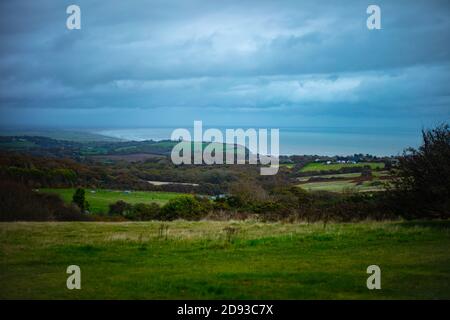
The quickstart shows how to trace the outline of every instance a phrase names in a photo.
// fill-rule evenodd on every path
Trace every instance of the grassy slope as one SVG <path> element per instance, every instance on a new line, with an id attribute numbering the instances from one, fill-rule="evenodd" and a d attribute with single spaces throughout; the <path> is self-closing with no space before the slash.
<path id="1" fill-rule="evenodd" d="M 109 204 L 113 203 L 119 200 L 122 200 L 130 204 L 155 202 L 161 205 L 182 194 L 178 193 L 170 192 L 159 192 L 133 191 L 128 194 L 122 191 L 106 190 L 96 190 L 96 193 L 90 193 L 91 189 L 86 189 L 86 199 L 90 205 L 90 209 L 92 213 L 107 213 L 109 208 Z M 59 194 L 66 203 L 71 203 L 75 189 L 71 188 L 63 189 L 53 189 L 47 188 L 45 189 L 40 189 L 41 192 L 55 193 Z"/>
<path id="2" fill-rule="evenodd" d="M 335 163 L 327 165 L 327 164 L 322 163 L 318 163 L 312 162 L 314 163 L 309 163 L 300 170 L 300 172 L 326 171 L 333 170 L 339 170 L 343 168 L 358 167 L 370 166 L 371 169 L 384 168 L 384 163 L 370 162 L 364 162 L 353 164 L 345 164 Z"/>
<path id="3" fill-rule="evenodd" d="M 450 222 L 405 222 L 338 224 L 328 224 L 325 229 L 322 224 L 265 224 L 253 222 L 189 222 L 178 221 L 169 223 L 168 239 L 158 237 L 159 222 L 137 223 L 0 223 L 0 298 L 46 298 L 69 299 L 98 298 L 134 298 L 141 299 L 206 298 L 315 299 L 367 298 L 372 299 L 411 298 L 450 298 Z M 67 266 L 73 264 L 80 265 L 82 274 L 82 289 L 69 291 L 65 288 Z M 382 272 L 382 290 L 367 290 L 366 285 L 366 267 L 372 264 L 380 265 Z M 240 229 L 231 244 L 226 239 L 224 228 L 231 225 Z"/>

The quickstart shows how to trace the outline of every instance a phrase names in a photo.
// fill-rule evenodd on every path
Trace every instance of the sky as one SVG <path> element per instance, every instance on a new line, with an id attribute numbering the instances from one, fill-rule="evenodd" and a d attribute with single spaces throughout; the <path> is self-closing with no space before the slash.
<path id="1" fill-rule="evenodd" d="M 37 1 L 7 0 L 0 2 L 0 127 L 20 127 L 110 128 L 180 126 L 192 125 L 194 120 L 201 120 L 208 126 L 307 127 L 418 128 L 450 121 L 450 1 L 381 1 L 377 0 L 363 1 L 238 0 L 84 1 L 41 0 Z M 76 3 L 81 9 L 81 30 L 66 29 L 66 7 Z M 368 30 L 366 8 L 371 4 L 377 4 L 381 10 L 381 30 Z"/>

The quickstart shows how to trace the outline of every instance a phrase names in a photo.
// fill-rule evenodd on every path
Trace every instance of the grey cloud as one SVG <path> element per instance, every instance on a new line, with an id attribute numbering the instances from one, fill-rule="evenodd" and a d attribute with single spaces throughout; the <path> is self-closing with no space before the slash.
<path id="1" fill-rule="evenodd" d="M 44 0 L 40 1 L 5 1 L 0 3 L 0 108 L 73 108 L 78 109 L 101 108 L 203 108 L 240 111 L 293 112 L 313 116 L 321 113 L 348 117 L 390 114 L 394 117 L 428 115 L 431 107 L 438 116 L 448 117 L 449 111 L 447 83 L 450 63 L 448 1 L 377 1 L 382 9 L 382 31 L 368 31 L 365 25 L 367 16 L 365 10 L 370 1 L 347 1 L 339 5 L 334 1 L 236 1 L 176 0 L 164 1 L 76 1 L 82 9 L 82 30 L 70 31 L 65 28 L 65 9 L 69 1 Z"/>

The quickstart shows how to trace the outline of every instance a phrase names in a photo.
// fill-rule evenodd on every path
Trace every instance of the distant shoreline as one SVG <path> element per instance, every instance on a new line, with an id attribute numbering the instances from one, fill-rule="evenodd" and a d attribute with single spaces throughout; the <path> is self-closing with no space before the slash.
<path id="1" fill-rule="evenodd" d="M 419 129 L 415 132 L 413 130 L 389 128 L 391 130 L 380 130 L 361 128 L 322 128 L 296 128 L 289 127 L 285 128 L 280 128 L 280 155 L 290 156 L 293 155 L 308 154 L 328 156 L 343 156 L 362 153 L 363 154 L 370 154 L 378 156 L 395 156 L 401 154 L 404 149 L 410 146 L 414 147 L 418 146 L 421 138 Z M 152 140 L 156 141 L 165 140 L 170 140 L 171 133 L 175 128 L 162 127 L 160 128 L 155 127 L 151 128 L 141 128 L 119 129 L 100 130 L 94 131 L 94 133 L 127 141 L 139 141 Z M 191 128 L 187 127 L 185 128 L 191 131 Z M 241 127 L 245 130 L 247 127 Z"/>
<path id="2" fill-rule="evenodd" d="M 395 156 L 401 154 L 404 149 L 410 146 L 417 147 L 420 141 L 420 130 L 402 129 L 389 128 L 385 130 L 373 128 L 357 128 L 313 127 L 309 128 L 303 127 L 299 128 L 288 127 L 280 129 L 280 154 L 285 156 L 298 155 L 345 156 L 355 154 L 370 154 L 378 156 Z M 0 129 L 0 136 L 18 136 L 23 135 L 42 136 L 60 140 L 67 140 L 81 142 L 89 142 L 96 141 L 105 142 L 138 141 L 151 140 L 155 141 L 170 140 L 171 132 L 176 128 L 166 127 L 148 127 L 150 128 L 108 129 L 37 129 Z"/>

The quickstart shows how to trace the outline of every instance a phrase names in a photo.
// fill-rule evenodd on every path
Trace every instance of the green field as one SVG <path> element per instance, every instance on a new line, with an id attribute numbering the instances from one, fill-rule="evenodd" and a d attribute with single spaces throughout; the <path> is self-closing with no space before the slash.
<path id="1" fill-rule="evenodd" d="M 369 222 L 349 224 L 300 224 L 244 222 L 194 222 L 176 221 L 168 223 L 167 237 L 159 234 L 160 222 L 108 223 L 93 222 L 43 223 L 0 223 L 0 299 L 89 299 L 283 299 L 450 299 L 450 221 L 418 222 Z M 66 290 L 66 267 L 73 264 L 81 267 L 81 290 Z M 366 268 L 373 263 L 381 267 L 381 290 L 368 290 L 366 286 Z M 226 227 L 234 227 L 237 233 L 227 238 Z"/>
<path id="2" fill-rule="evenodd" d="M 133 191 L 129 193 L 125 193 L 124 191 L 111 190 L 95 189 L 93 194 L 91 189 L 86 189 L 86 199 L 89 203 L 91 213 L 107 213 L 109 209 L 109 204 L 122 200 L 130 204 L 143 203 L 149 203 L 153 202 L 162 205 L 174 198 L 183 194 L 172 192 L 164 192 L 142 191 Z M 76 189 L 72 188 L 65 188 L 59 189 L 45 188 L 38 190 L 41 192 L 58 194 L 66 203 L 70 203 L 72 201 L 72 197 Z"/>
<path id="3" fill-rule="evenodd" d="M 352 179 L 356 178 L 361 177 L 361 173 L 357 172 L 358 173 L 348 173 L 336 174 L 318 175 L 301 177 L 297 178 L 298 181 L 303 182 L 307 181 L 311 178 L 316 178 L 321 177 L 319 178 L 334 179 L 339 178 Z"/>
<path id="4" fill-rule="evenodd" d="M 385 189 L 384 184 L 379 184 L 379 180 L 369 181 L 363 181 L 360 185 L 350 180 L 340 180 L 338 181 L 313 182 L 310 182 L 297 185 L 308 191 L 325 191 L 338 192 L 353 191 L 358 192 L 381 191 Z"/>
<path id="5" fill-rule="evenodd" d="M 307 172 L 322 171 L 339 170 L 343 168 L 361 167 L 368 166 L 373 170 L 376 169 L 383 169 L 384 167 L 384 163 L 376 162 L 362 162 L 354 164 L 348 163 L 333 163 L 329 164 L 317 162 L 311 162 L 313 163 L 309 163 L 300 170 L 300 172 Z"/>
<path id="6" fill-rule="evenodd" d="M 319 175 L 300 177 L 296 180 L 300 182 L 298 186 L 308 191 L 319 191 L 342 192 L 350 191 L 355 192 L 372 192 L 385 190 L 387 184 L 390 180 L 389 171 L 373 171 L 371 177 L 365 178 L 365 180 L 361 180 L 361 173 L 347 173 L 335 174 Z M 309 181 L 309 179 L 313 179 L 316 178 L 330 179 L 331 180 L 315 181 Z"/>

